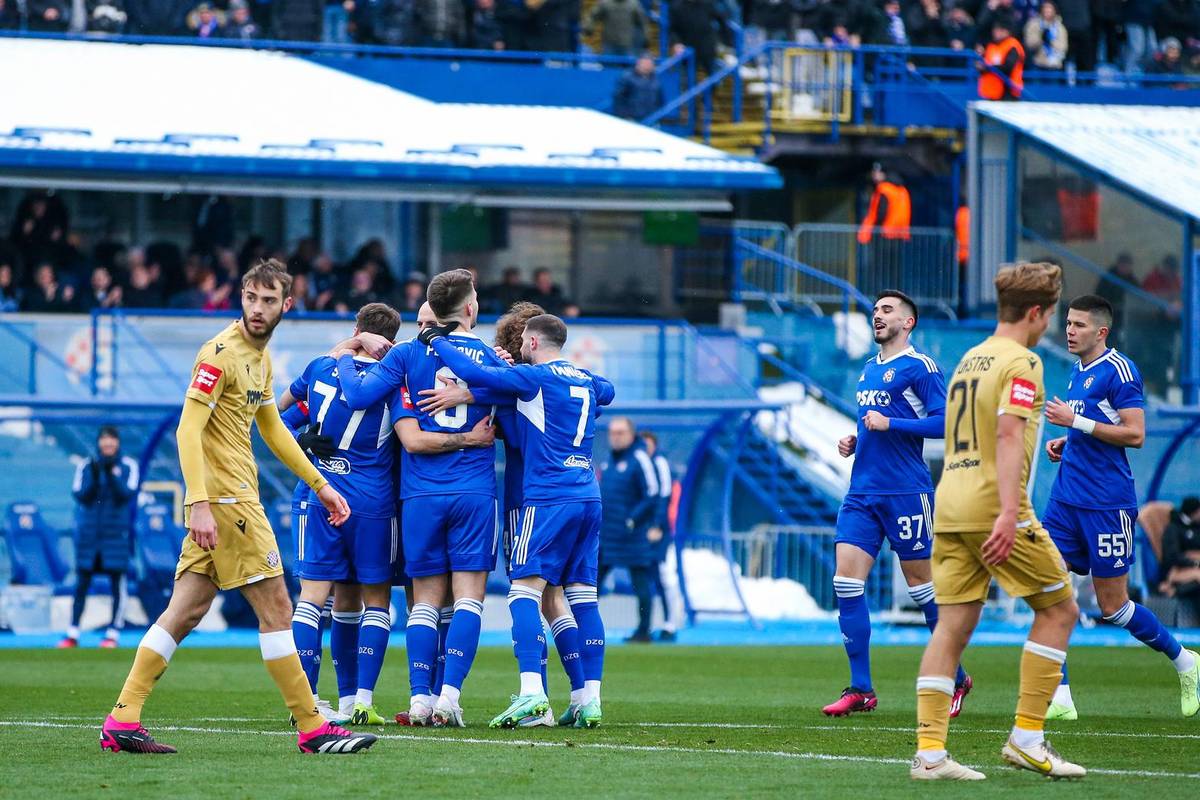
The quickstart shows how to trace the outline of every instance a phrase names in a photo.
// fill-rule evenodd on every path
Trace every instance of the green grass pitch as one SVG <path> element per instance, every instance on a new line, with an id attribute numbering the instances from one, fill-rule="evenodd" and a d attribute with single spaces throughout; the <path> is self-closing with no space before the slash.
<path id="1" fill-rule="evenodd" d="M 299 755 L 279 697 L 254 651 L 181 648 L 148 704 L 143 721 L 160 740 L 180 747 L 180 755 L 158 757 L 100 753 L 97 733 L 131 661 L 132 651 L 0 650 L 0 797 L 317 798 L 324 796 L 493 798 L 548 797 L 841 797 L 995 797 L 1018 789 L 1024 797 L 1188 797 L 1200 790 L 1200 719 L 1179 716 L 1177 681 L 1167 661 L 1141 648 L 1072 650 L 1071 671 L 1081 721 L 1054 724 L 1049 737 L 1063 754 L 1093 770 L 1084 782 L 1056 783 L 1001 765 L 998 753 L 1012 720 L 1019 652 L 1017 648 L 980 648 L 969 651 L 967 665 L 977 682 L 962 717 L 951 725 L 950 753 L 989 774 L 987 782 L 968 786 L 911 783 L 906 772 L 913 750 L 915 648 L 878 648 L 873 655 L 880 709 L 844 720 L 825 719 L 818 708 L 838 695 L 847 671 L 840 647 L 691 648 L 663 646 L 610 648 L 604 690 L 605 726 L 595 730 L 489 731 L 485 722 L 505 707 L 517 680 L 511 650 L 483 648 L 462 695 L 469 727 L 464 730 L 408 729 L 389 724 L 371 752 L 353 757 L 316 757 Z M 408 704 L 403 649 L 391 654 L 377 693 L 378 707 L 389 716 Z M 551 700 L 560 711 L 567 687 L 551 653 Z M 326 697 L 333 695 L 333 671 L 328 663 L 321 680 Z"/>

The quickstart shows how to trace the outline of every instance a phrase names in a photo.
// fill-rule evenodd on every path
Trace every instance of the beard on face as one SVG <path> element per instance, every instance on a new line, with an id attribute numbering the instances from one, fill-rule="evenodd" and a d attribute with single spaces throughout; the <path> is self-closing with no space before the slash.
<path id="1" fill-rule="evenodd" d="M 242 320 L 244 329 L 251 337 L 265 341 L 269 340 L 275 329 L 281 321 L 283 316 L 282 311 L 272 320 L 265 317 L 263 319 L 265 327 L 261 333 L 255 332 L 250 323 L 250 318 L 244 310 Z"/>

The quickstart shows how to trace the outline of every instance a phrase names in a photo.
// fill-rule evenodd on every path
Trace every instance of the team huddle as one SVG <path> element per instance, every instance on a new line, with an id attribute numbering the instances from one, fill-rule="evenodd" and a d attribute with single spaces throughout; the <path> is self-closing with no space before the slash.
<path id="1" fill-rule="evenodd" d="M 395 719 L 405 725 L 464 726 L 461 696 L 478 648 L 486 583 L 503 541 L 519 690 L 490 724 L 499 728 L 600 724 L 605 633 L 596 598 L 602 505 L 592 455 L 596 416 L 616 395 L 610 382 L 563 359 L 566 325 L 533 304 L 518 304 L 499 320 L 494 347 L 473 334 L 480 308 L 470 272 L 452 269 L 432 279 L 414 338 L 395 344 L 401 315 L 379 302 L 361 308 L 353 335 L 310 363 L 277 401 L 266 344 L 289 304 L 290 277 L 279 263 L 268 260 L 243 278 L 243 317 L 204 345 L 197 356 L 177 431 L 188 528 L 170 604 L 139 644 L 131 671 L 100 735 L 104 750 L 173 753 L 140 724 L 142 707 L 177 647 L 206 613 L 218 589 L 240 589 L 259 617 L 261 654 L 293 717 L 301 752 L 334 754 L 364 751 L 377 737 L 340 726 L 384 724 L 373 697 L 389 641 L 391 586 L 406 585 L 410 706 Z M 917 677 L 917 752 L 910 771 L 913 779 L 981 780 L 986 776 L 947 755 L 948 728 L 975 684 L 960 663 L 994 580 L 1033 609 L 1034 622 L 1023 648 L 1014 725 L 1000 755 L 1011 765 L 1056 778 L 1086 775 L 1045 742 L 1044 720 L 1078 718 L 1067 679 L 1066 649 L 1079 614 L 1066 570 L 1091 575 L 1103 617 L 1170 659 L 1179 675 L 1183 715 L 1200 712 L 1200 660 L 1127 593 L 1138 505 L 1125 447 L 1140 447 L 1145 435 L 1143 386 L 1135 364 L 1105 343 L 1114 319 L 1108 301 L 1092 295 L 1071 301 L 1066 322 L 1068 350 L 1079 357 L 1063 399 L 1046 400 L 1042 362 L 1031 349 L 1044 336 L 1062 294 L 1062 270 L 1051 264 L 1024 263 L 1000 269 L 995 280 L 999 320 L 994 334 L 965 354 L 947 383 L 936 363 L 908 344 L 919 317 L 916 303 L 899 290 L 881 293 L 872 314 L 879 354 L 865 365 L 857 386 L 858 432 L 839 441 L 840 455 L 857 457 L 837 525 L 835 589 L 851 684 L 823 713 L 836 717 L 874 709 L 866 583 L 885 537 L 900 560 L 903 576 L 932 633 Z M 293 611 L 282 577 L 282 561 L 262 507 L 249 433 L 254 423 L 273 452 L 300 478 L 292 504 L 301 597 Z M 1026 489 L 1043 418 L 1069 432 L 1046 443 L 1046 456 L 1060 465 L 1047 509 L 1039 520 Z M 545 616 L 572 691 L 563 715 L 554 717 L 546 689 Z M 326 608 L 338 688 L 337 708 L 316 692 Z M 926 438 L 945 438 L 945 465 L 936 493 L 922 454 Z M 493 443 L 501 437 L 505 455 L 503 488 L 497 493 Z"/>
<path id="2" fill-rule="evenodd" d="M 1062 758 L 1044 738 L 1044 720 L 1078 718 L 1067 679 L 1066 648 L 1079 614 L 1067 571 L 1091 575 L 1103 617 L 1170 659 L 1179 677 L 1183 716 L 1200 713 L 1200 656 L 1184 648 L 1147 608 L 1130 600 L 1127 583 L 1134 560 L 1133 525 L 1139 510 L 1125 447 L 1140 447 L 1145 436 L 1142 378 L 1129 358 L 1105 344 L 1114 318 L 1108 301 L 1088 294 L 1070 302 L 1066 323 L 1068 351 L 1078 356 L 1064 400 L 1047 400 L 1041 360 L 1032 350 L 1047 330 L 1062 292 L 1061 268 L 1051 264 L 1024 263 L 1000 269 L 996 279 L 998 322 L 995 333 L 965 354 L 947 383 L 935 363 L 908 344 L 919 315 L 915 302 L 898 290 L 879 294 L 872 319 L 880 353 L 868 362 L 858 382 L 859 432 L 838 442 L 841 456 L 856 454 L 850 488 L 837 520 L 835 589 L 842 633 L 851 669 L 851 685 L 823 713 L 834 717 L 875 709 L 878 700 L 872 687 L 869 656 L 870 624 L 864 585 L 885 537 L 897 555 L 912 599 L 919 605 L 932 632 L 917 678 L 917 752 L 910 771 L 915 780 L 982 780 L 986 775 L 952 760 L 946 752 L 949 720 L 958 715 L 974 683 L 959 662 L 976 626 L 993 578 L 1008 595 L 1021 598 L 1034 610 L 1034 622 L 1022 653 L 1019 696 L 1013 728 L 1000 754 L 1008 764 L 1054 778 L 1082 778 L 1087 770 Z M 1046 457 L 1060 465 L 1047 508 L 1039 521 L 1026 490 L 1043 416 L 1069 432 L 1046 443 Z M 935 494 L 922 454 L 923 438 L 945 438 L 943 473 Z"/>
<path id="3" fill-rule="evenodd" d="M 412 702 L 396 720 L 409 725 L 464 726 L 460 695 L 478 646 L 485 587 L 503 537 L 512 587 L 508 599 L 520 686 L 509 707 L 491 721 L 491 727 L 570 725 L 589 728 L 599 724 L 605 634 L 596 591 L 601 507 L 592 451 L 596 417 L 616 396 L 610 382 L 563 359 L 566 324 L 535 306 L 521 303 L 498 322 L 495 349 L 474 335 L 479 305 L 470 272 L 456 269 L 434 276 L 415 339 L 392 345 L 401 323 L 398 311 L 373 303 L 359 311 L 354 336 L 312 361 L 276 403 L 266 343 L 289 305 L 290 279 L 282 265 L 268 260 L 243 278 L 243 317 L 200 348 L 177 433 L 184 475 L 188 530 L 169 607 L 144 636 L 117 703 L 102 727 L 101 745 L 114 752 L 172 753 L 174 748 L 155 741 L 140 723 L 141 709 L 176 648 L 205 614 L 218 589 L 240 588 L 259 618 L 262 656 L 292 715 L 302 753 L 343 754 L 368 749 L 377 737 L 340 726 L 384 723 L 372 700 L 392 627 L 388 603 L 393 583 L 408 586 L 407 651 Z M 281 559 L 261 505 L 249 435 L 252 422 L 276 455 L 300 478 L 293 505 L 301 599 L 293 612 L 282 578 Z M 544 612 L 572 689 L 563 716 L 555 719 L 546 693 Z M 332 616 L 331 649 L 338 677 L 338 709 L 316 695 L 323 613 L 327 602 Z M 497 496 L 493 444 L 498 430 L 506 448 L 504 490 Z"/>

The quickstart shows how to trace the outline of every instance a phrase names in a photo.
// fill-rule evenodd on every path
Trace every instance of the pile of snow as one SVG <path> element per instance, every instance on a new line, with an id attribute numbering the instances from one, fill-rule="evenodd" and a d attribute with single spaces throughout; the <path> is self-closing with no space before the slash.
<path id="1" fill-rule="evenodd" d="M 806 620 L 831 618 L 833 614 L 820 608 L 802 584 L 788 579 L 756 578 L 744 578 L 740 576 L 740 569 L 735 565 L 741 590 L 750 614 L 761 620 Z M 686 547 L 683 551 L 683 564 L 689 597 L 694 608 L 700 611 L 725 611 L 738 612 L 742 610 L 730 574 L 729 564 L 718 552 Z"/>
<path id="2" fill-rule="evenodd" d="M 801 383 L 786 383 L 759 389 L 759 396 L 764 402 L 784 404 L 785 408 L 781 412 L 760 411 L 756 420 L 762 433 L 778 443 L 788 442 L 808 454 L 805 461 L 815 477 L 838 497 L 848 491 L 853 458 L 842 458 L 837 451 L 838 439 L 857 433 L 856 421 L 810 395 Z"/>

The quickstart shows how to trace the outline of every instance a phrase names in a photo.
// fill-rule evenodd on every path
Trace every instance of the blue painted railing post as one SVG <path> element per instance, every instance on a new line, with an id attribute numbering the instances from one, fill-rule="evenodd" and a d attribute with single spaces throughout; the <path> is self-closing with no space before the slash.
<path id="1" fill-rule="evenodd" d="M 1187 219 L 1183 226 L 1183 241 L 1182 262 L 1184 267 L 1183 352 L 1183 360 L 1181 372 L 1181 382 L 1183 393 L 1183 402 L 1187 405 L 1194 405 L 1200 402 L 1200 259 L 1194 245 L 1196 229 L 1195 220 Z"/>
<path id="2" fill-rule="evenodd" d="M 97 395 L 98 375 L 99 349 L 99 330 L 98 309 L 92 309 L 90 313 L 91 321 L 91 343 L 89 384 L 90 388 L 90 393 L 93 397 Z"/>
<path id="3" fill-rule="evenodd" d="M 667 352 L 666 329 L 666 323 L 658 322 L 658 341 L 657 345 L 658 353 L 658 362 L 660 367 L 657 371 L 657 398 L 660 400 L 667 400 L 667 394 L 666 371 L 662 367 L 666 362 Z"/>

